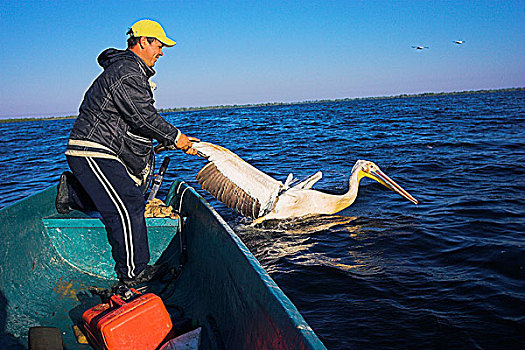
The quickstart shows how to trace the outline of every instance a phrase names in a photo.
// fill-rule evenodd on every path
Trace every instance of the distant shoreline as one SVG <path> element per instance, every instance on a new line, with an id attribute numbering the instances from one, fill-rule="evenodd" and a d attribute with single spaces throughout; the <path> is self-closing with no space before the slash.
<path id="1" fill-rule="evenodd" d="M 339 102 L 366 100 L 397 99 L 404 98 L 412 98 L 434 96 L 461 95 L 466 94 L 495 93 L 502 92 L 525 91 L 525 87 L 519 87 L 515 88 L 494 89 L 484 90 L 474 90 L 455 92 L 442 92 L 430 93 L 408 94 L 403 94 L 391 96 L 383 96 L 371 97 L 353 98 L 333 99 L 313 100 L 297 102 L 273 102 L 253 104 L 205 106 L 201 107 L 183 107 L 158 109 L 159 113 L 167 113 L 193 111 L 213 110 L 222 109 L 255 108 L 256 107 L 275 106 L 296 105 L 320 103 Z M 36 117 L 0 119 L 0 124 L 5 123 L 25 122 L 34 121 L 45 121 L 71 119 L 76 119 L 77 116 L 64 116 L 54 117 Z"/>

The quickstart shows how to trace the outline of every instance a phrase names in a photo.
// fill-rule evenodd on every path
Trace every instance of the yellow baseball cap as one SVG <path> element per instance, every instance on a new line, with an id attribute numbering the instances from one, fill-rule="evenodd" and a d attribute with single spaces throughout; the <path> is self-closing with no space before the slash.
<path id="1" fill-rule="evenodd" d="M 154 21 L 145 19 L 147 20 L 141 20 L 133 24 L 128 34 L 135 37 L 150 37 L 155 38 L 161 42 L 166 46 L 170 47 L 175 45 L 177 43 L 166 36 L 165 32 L 160 24 Z"/>

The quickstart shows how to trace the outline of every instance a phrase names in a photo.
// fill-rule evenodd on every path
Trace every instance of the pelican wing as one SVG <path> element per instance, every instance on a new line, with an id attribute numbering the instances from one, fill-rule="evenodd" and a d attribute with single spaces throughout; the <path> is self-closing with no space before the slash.
<path id="1" fill-rule="evenodd" d="M 280 190 L 283 186 L 283 183 L 274 179 L 246 162 L 234 153 L 227 149 L 220 146 L 205 142 L 195 142 L 192 147 L 209 159 L 209 163 L 202 168 L 197 175 L 197 180 L 203 189 L 207 191 L 224 204 L 246 216 L 254 218 L 261 216 L 267 211 L 271 209 Z"/>
<path id="2" fill-rule="evenodd" d="M 297 184 L 293 186 L 293 188 L 300 189 L 311 189 L 314 184 L 319 181 L 322 177 L 322 173 L 323 172 L 319 171 L 318 172 L 308 177 Z"/>

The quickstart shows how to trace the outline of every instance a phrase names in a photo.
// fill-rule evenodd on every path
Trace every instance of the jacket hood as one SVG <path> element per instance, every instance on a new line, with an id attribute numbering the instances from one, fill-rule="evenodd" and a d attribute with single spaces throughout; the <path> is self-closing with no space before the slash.
<path id="1" fill-rule="evenodd" d="M 116 62 L 123 60 L 127 60 L 135 62 L 138 62 L 139 66 L 143 69 L 145 73 L 148 78 L 154 75 L 155 73 L 154 69 L 146 65 L 142 59 L 130 50 L 121 50 L 110 48 L 103 51 L 98 57 L 98 62 L 100 66 L 104 69 L 110 66 Z"/>

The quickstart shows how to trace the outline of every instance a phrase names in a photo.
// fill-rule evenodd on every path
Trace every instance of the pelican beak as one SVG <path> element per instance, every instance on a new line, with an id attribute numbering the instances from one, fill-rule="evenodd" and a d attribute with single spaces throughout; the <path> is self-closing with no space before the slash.
<path id="1" fill-rule="evenodd" d="M 418 204 L 418 200 L 416 199 L 405 190 L 393 180 L 385 174 L 379 169 L 374 169 L 369 172 L 363 171 L 364 176 L 368 177 L 380 183 L 386 187 L 397 193 L 415 204 Z"/>

